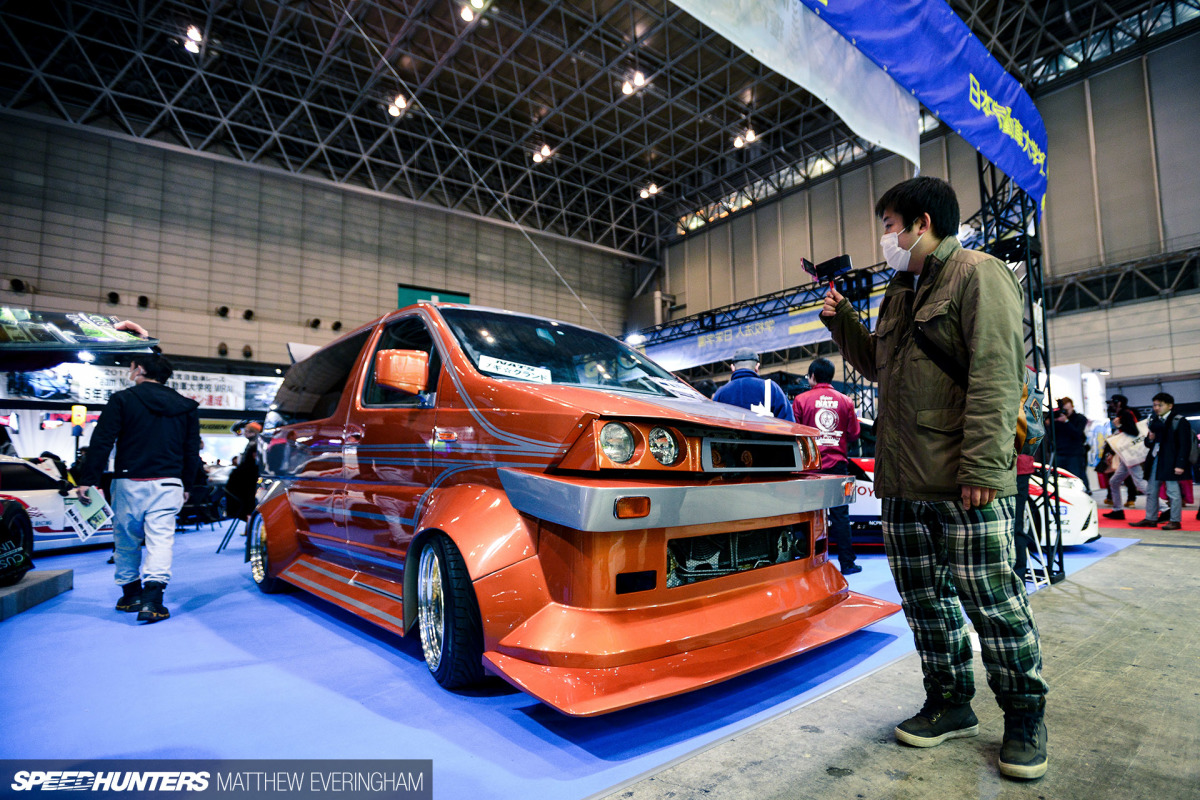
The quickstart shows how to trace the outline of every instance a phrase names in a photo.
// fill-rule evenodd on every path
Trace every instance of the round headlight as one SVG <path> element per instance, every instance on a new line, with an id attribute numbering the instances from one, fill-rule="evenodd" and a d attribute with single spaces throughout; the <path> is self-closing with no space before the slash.
<path id="1" fill-rule="evenodd" d="M 605 425 L 601 430 L 600 439 L 601 448 L 606 456 L 615 463 L 625 463 L 632 458 L 635 447 L 635 442 L 632 432 L 624 425 L 613 422 Z"/>
<path id="2" fill-rule="evenodd" d="M 658 462 L 666 466 L 674 464 L 678 458 L 679 450 L 678 444 L 674 436 L 667 429 L 656 427 L 650 431 L 647 444 L 650 451 Z"/>

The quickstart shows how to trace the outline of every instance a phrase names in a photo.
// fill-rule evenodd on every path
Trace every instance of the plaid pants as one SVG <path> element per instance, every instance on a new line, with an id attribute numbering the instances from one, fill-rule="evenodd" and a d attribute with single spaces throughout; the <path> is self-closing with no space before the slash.
<path id="1" fill-rule="evenodd" d="M 1037 629 L 1029 607 L 1023 583 L 1014 572 L 1014 535 L 1015 496 L 996 500 L 981 509 L 965 510 L 960 501 L 914 501 L 885 497 L 881 503 L 885 550 L 921 658 L 927 694 L 958 704 L 968 702 L 974 695 L 971 648 L 959 601 L 979 634 L 988 682 L 1002 707 L 1012 697 L 1041 697 L 1048 689 L 1041 676 L 1042 660 Z"/>

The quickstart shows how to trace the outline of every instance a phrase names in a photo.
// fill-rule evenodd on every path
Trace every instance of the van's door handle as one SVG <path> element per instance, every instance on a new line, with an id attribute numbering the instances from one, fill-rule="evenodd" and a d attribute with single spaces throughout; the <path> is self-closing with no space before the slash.
<path id="1" fill-rule="evenodd" d="M 357 445 L 363 440 L 364 433 L 361 429 L 353 428 L 348 428 L 344 430 L 343 443 L 349 445 Z"/>

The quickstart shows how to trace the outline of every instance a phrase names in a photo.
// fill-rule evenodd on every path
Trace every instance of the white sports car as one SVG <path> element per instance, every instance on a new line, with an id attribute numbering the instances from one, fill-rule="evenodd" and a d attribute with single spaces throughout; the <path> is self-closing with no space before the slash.
<path id="1" fill-rule="evenodd" d="M 1097 503 L 1086 491 L 1082 479 L 1064 470 L 1058 468 L 1058 501 L 1051 508 L 1060 518 L 1062 530 L 1061 546 L 1080 545 L 1100 538 Z M 874 458 L 852 458 L 851 460 L 862 472 L 854 471 L 856 478 L 856 500 L 850 507 L 850 518 L 855 544 L 882 543 L 881 502 L 875 495 L 873 482 Z M 1030 501 L 1026 513 L 1035 529 L 1040 529 L 1036 514 L 1031 513 L 1035 503 L 1040 502 L 1044 493 L 1038 476 L 1030 476 Z"/>
<path id="2" fill-rule="evenodd" d="M 112 543 L 111 528 L 106 528 L 85 541 L 81 540 L 67 520 L 60 482 L 28 461 L 10 456 L 0 456 L 0 499 L 15 501 L 24 507 L 30 518 L 34 533 L 34 552 L 93 544 Z"/>

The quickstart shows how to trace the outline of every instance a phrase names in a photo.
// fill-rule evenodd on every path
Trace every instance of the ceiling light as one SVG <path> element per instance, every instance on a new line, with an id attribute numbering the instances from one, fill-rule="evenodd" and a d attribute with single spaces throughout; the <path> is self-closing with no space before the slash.
<path id="1" fill-rule="evenodd" d="M 461 11 L 461 16 L 464 21 L 469 22 L 474 21 L 475 15 L 470 6 L 464 6 Z"/>
<path id="2" fill-rule="evenodd" d="M 640 87 L 645 85 L 645 75 L 640 71 L 636 71 L 632 82 L 637 86 Z"/>
<path id="3" fill-rule="evenodd" d="M 733 143 L 735 148 L 741 148 L 744 146 L 745 142 L 742 136 L 738 135 L 735 139 Z"/>
<path id="4" fill-rule="evenodd" d="M 535 163 L 540 163 L 544 161 L 543 155 L 539 152 L 533 152 L 532 158 Z"/>
<path id="5" fill-rule="evenodd" d="M 652 195 L 658 193 L 659 189 L 655 183 L 651 183 L 648 188 L 648 192 Z"/>
<path id="6" fill-rule="evenodd" d="M 754 129 L 747 129 L 745 135 L 745 139 L 747 143 L 756 141 L 756 135 Z"/>
<path id="7" fill-rule="evenodd" d="M 551 149 L 548 145 L 544 144 L 543 145 L 540 150 L 540 154 L 545 157 L 549 157 L 552 153 Z"/>
<path id="8" fill-rule="evenodd" d="M 199 44 L 202 40 L 202 36 L 201 32 L 197 26 L 192 25 L 187 28 L 186 34 L 188 39 Z"/>
<path id="9" fill-rule="evenodd" d="M 470 4 L 476 9 L 482 10 L 484 6 L 484 0 L 470 0 Z"/>
<path id="10" fill-rule="evenodd" d="M 402 109 L 406 108 L 407 104 L 407 100 L 403 94 L 398 94 L 392 103 L 398 108 Z"/>
<path id="11" fill-rule="evenodd" d="M 634 90 L 633 86 L 630 81 L 625 81 L 622 86 L 622 90 L 623 94 L 627 95 L 631 95 Z"/>
<path id="12" fill-rule="evenodd" d="M 189 39 L 189 40 L 184 43 L 184 47 L 189 53 L 197 54 L 201 51 L 198 43 Z"/>
<path id="13" fill-rule="evenodd" d="M 649 189 L 643 188 L 640 192 L 640 197 L 643 199 L 647 199 L 649 196 Z"/>
<path id="14" fill-rule="evenodd" d="M 402 112 L 401 108 L 396 105 L 390 105 L 388 108 L 388 112 L 391 116 L 395 117 L 399 117 Z"/>

